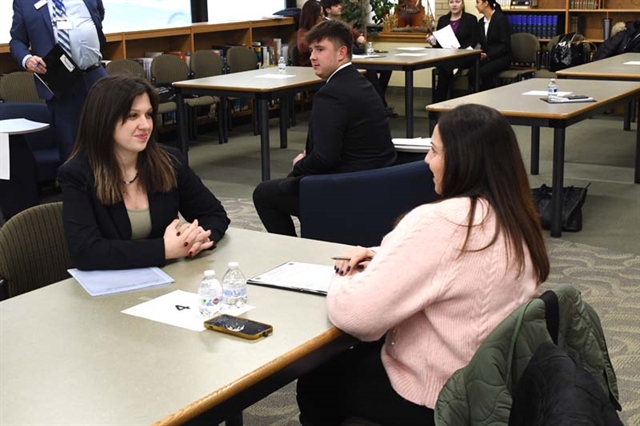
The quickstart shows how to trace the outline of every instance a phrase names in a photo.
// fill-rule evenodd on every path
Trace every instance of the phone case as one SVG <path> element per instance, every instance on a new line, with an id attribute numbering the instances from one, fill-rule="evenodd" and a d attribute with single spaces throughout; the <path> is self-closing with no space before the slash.
<path id="1" fill-rule="evenodd" d="M 261 337 L 265 337 L 273 333 L 273 329 L 271 325 L 266 324 L 244 318 L 223 314 L 222 316 L 225 316 L 229 318 L 233 318 L 245 323 L 259 326 L 262 330 L 254 334 L 249 334 L 244 331 L 235 331 L 221 325 L 215 323 L 219 318 L 218 316 L 204 322 L 205 328 L 216 331 L 250 340 L 255 340 Z"/>

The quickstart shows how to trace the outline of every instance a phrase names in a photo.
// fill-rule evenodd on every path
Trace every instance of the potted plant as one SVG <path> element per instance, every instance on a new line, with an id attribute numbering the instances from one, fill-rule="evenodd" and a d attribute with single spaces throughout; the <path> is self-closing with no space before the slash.
<path id="1" fill-rule="evenodd" d="M 369 0 L 369 4 L 373 13 L 373 21 L 378 25 L 382 25 L 384 17 L 388 15 L 393 7 L 396 6 L 394 2 L 390 0 Z"/>

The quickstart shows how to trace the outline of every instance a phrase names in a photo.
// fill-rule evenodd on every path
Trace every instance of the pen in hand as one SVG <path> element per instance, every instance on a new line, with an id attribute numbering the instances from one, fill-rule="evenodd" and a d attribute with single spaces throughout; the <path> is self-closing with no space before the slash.
<path id="1" fill-rule="evenodd" d="M 343 257 L 337 256 L 335 257 L 331 257 L 332 260 L 349 261 L 352 259 L 349 257 Z M 370 261 L 372 260 L 372 257 L 366 257 L 362 259 L 361 262 Z"/>

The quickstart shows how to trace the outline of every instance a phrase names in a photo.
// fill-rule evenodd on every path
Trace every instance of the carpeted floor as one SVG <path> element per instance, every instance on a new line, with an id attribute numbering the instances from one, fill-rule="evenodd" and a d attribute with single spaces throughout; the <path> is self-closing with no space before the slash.
<path id="1" fill-rule="evenodd" d="M 593 306 L 600 316 L 604 329 L 611 358 L 617 375 L 619 392 L 623 409 L 620 416 L 625 425 L 640 425 L 640 256 L 615 252 L 611 250 L 547 238 L 547 245 L 551 261 L 551 274 L 543 289 L 553 284 L 566 283 L 573 285 L 582 292 L 584 300 Z M 290 384 L 244 411 L 244 425 L 251 426 L 275 425 L 280 426 L 299 425 L 294 385 Z M 233 227 L 264 231 L 250 200 L 234 198 L 220 198 L 231 219 Z"/>

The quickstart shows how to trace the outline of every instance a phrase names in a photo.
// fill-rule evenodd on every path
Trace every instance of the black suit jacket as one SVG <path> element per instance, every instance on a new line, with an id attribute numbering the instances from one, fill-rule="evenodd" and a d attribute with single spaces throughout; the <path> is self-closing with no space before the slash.
<path id="1" fill-rule="evenodd" d="M 460 44 L 460 48 L 464 49 L 468 47 L 474 47 L 478 44 L 477 29 L 477 20 L 474 15 L 464 12 L 461 17 L 459 26 L 455 34 Z M 451 13 L 441 16 L 438 21 L 437 30 L 439 30 L 450 24 Z M 438 43 L 435 47 L 441 47 Z"/>
<path id="2" fill-rule="evenodd" d="M 295 164 L 291 176 L 301 177 L 307 175 L 341 173 L 385 167 L 394 163 L 396 156 L 395 149 L 391 139 L 389 124 L 382 100 L 369 81 L 351 64 L 336 72 L 322 88 L 315 94 L 306 148 L 306 156 Z"/>
<path id="3" fill-rule="evenodd" d="M 491 62 L 496 61 L 500 61 L 510 63 L 512 54 L 511 47 L 511 29 L 507 17 L 501 12 L 496 10 L 491 18 L 486 36 L 484 29 L 484 17 L 480 18 L 477 24 L 477 29 L 478 39 L 481 45 L 482 51 L 487 54 L 487 61 Z"/>
<path id="4" fill-rule="evenodd" d="M 143 240 L 131 240 L 131 226 L 124 202 L 111 205 L 104 205 L 97 199 L 94 176 L 86 156 L 78 155 L 59 168 L 58 177 L 63 196 L 63 215 L 64 229 L 73 266 L 85 270 L 122 269 L 165 265 L 164 236 L 165 229 L 180 213 L 189 222 L 197 219 L 204 230 L 211 230 L 211 239 L 216 242 L 222 238 L 230 222 L 222 205 L 181 158 L 179 151 L 167 148 L 177 174 L 177 187 L 166 193 L 148 193 L 152 229 L 148 238 Z"/>

